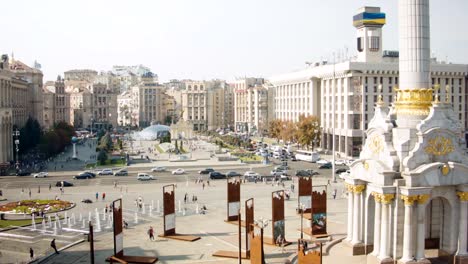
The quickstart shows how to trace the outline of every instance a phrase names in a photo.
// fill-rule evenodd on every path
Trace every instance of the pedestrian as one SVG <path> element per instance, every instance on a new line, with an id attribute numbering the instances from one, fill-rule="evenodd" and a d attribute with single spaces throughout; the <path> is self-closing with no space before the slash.
<path id="1" fill-rule="evenodd" d="M 49 190 L 50 192 L 52 187 L 51 184 L 49 184 Z"/>
<path id="2" fill-rule="evenodd" d="M 205 183 L 203 183 L 202 185 L 203 191 L 205 187 Z"/>
<path id="3" fill-rule="evenodd" d="M 29 189 L 29 198 L 31 198 L 31 189 Z"/>
<path id="4" fill-rule="evenodd" d="M 185 193 L 184 198 L 184 203 L 187 203 L 187 195 L 189 194 Z"/>
<path id="5" fill-rule="evenodd" d="M 337 189 L 334 189 L 332 195 L 334 200 L 335 198 L 336 200 L 337 190 Z"/>
<path id="6" fill-rule="evenodd" d="M 95 198 L 96 196 L 96 201 L 97 201 L 99 197 L 99 193 L 97 192 L 96 191 Z"/>
<path id="7" fill-rule="evenodd" d="M 151 225 L 148 231 L 149 239 L 153 241 L 154 241 L 154 230 L 152 226 Z"/>
<path id="8" fill-rule="evenodd" d="M 207 186 L 210 186 L 210 182 L 211 181 L 207 180 Z"/>
<path id="9" fill-rule="evenodd" d="M 114 181 L 114 188 L 117 188 L 117 183 L 118 182 Z"/>
<path id="10" fill-rule="evenodd" d="M 40 186 L 38 186 L 38 193 L 40 193 Z"/>
<path id="11" fill-rule="evenodd" d="M 56 254 L 60 254 L 59 253 L 56 246 L 55 239 L 55 238 L 51 241 L 50 245 L 54 250 Z"/>
<path id="12" fill-rule="evenodd" d="M 104 202 L 106 195 L 103 191 L 102 195 L 102 199 Z"/>
<path id="13" fill-rule="evenodd" d="M 105 210 L 106 215 L 108 211 L 108 205 L 106 203 Z"/>
<path id="14" fill-rule="evenodd" d="M 30 253 L 30 259 L 33 260 L 34 258 L 34 251 L 31 247 L 29 251 Z"/>

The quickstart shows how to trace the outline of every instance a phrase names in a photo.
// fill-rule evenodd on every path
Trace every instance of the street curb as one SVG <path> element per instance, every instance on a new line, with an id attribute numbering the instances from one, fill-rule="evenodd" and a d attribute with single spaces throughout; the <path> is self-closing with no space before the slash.
<path id="1" fill-rule="evenodd" d="M 27 263 L 34 264 L 32 263 L 38 264 L 43 263 L 50 258 L 55 255 L 56 255 L 55 252 L 53 253 L 51 253 L 48 255 L 29 262 Z M 86 239 L 82 239 L 58 249 L 58 251 L 62 251 L 67 249 L 71 247 L 79 244 L 84 242 L 85 240 Z"/>

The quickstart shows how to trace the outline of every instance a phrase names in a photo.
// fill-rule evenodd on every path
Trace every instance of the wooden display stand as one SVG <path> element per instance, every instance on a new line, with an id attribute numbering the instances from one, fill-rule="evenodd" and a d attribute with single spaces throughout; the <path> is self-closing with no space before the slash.
<path id="1" fill-rule="evenodd" d="M 111 263 L 117 262 L 118 263 L 132 263 L 151 264 L 157 262 L 158 258 L 157 257 L 141 256 L 132 256 L 124 255 L 123 242 L 123 226 L 122 205 L 122 199 L 118 199 L 113 201 L 112 205 L 113 211 L 113 217 L 114 221 L 113 223 L 114 245 L 114 254 L 105 260 Z M 117 206 L 117 202 L 120 204 Z"/>
<path id="2" fill-rule="evenodd" d="M 238 225 L 239 224 L 238 217 L 238 212 L 240 209 L 240 187 L 241 183 L 239 178 L 228 178 L 227 181 L 227 217 L 225 221 L 226 222 L 232 224 Z M 241 220 L 240 224 L 245 227 L 245 222 Z"/>
<path id="3" fill-rule="evenodd" d="M 303 216 L 309 220 L 311 219 L 312 195 L 312 177 L 298 177 L 298 204 L 297 208 L 299 209 L 301 203 L 305 205 Z M 297 213 L 300 214 L 300 210 L 297 210 Z"/>
<path id="4" fill-rule="evenodd" d="M 163 234 L 157 235 L 160 237 L 185 241 L 192 242 L 200 239 L 200 237 L 191 235 L 181 234 L 176 233 L 175 228 L 175 222 L 176 218 L 175 209 L 175 188 L 174 184 L 163 186 L 163 222 L 164 222 L 163 226 L 164 230 Z"/>
<path id="5" fill-rule="evenodd" d="M 280 246 L 276 242 L 277 238 L 281 235 L 283 239 L 283 246 L 287 246 L 291 244 L 291 242 L 287 242 L 285 235 L 285 225 L 284 202 L 285 202 L 284 195 L 284 190 L 280 190 L 278 191 L 272 192 L 272 232 L 273 238 L 267 237 L 264 238 L 264 243 L 271 245 Z"/>

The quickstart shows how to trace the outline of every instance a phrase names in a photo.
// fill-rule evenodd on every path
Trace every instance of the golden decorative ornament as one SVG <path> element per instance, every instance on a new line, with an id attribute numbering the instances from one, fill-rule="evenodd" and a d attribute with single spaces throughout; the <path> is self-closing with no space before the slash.
<path id="1" fill-rule="evenodd" d="M 374 135 L 370 137 L 368 146 L 372 153 L 374 154 L 378 154 L 383 151 L 384 146 L 382 141 L 381 136 L 377 135 Z"/>
<path id="2" fill-rule="evenodd" d="M 352 193 L 353 191 L 353 185 L 346 183 L 345 184 L 346 188 L 349 193 Z"/>
<path id="3" fill-rule="evenodd" d="M 448 175 L 449 171 L 450 173 L 450 168 L 448 164 L 444 164 L 444 166 L 443 164 L 441 168 L 441 172 L 444 176 Z"/>
<path id="4" fill-rule="evenodd" d="M 405 195 L 401 195 L 401 198 L 404 202 L 404 204 L 410 206 L 414 204 L 414 202 L 418 200 L 418 196 L 417 195 L 409 196 Z"/>
<path id="5" fill-rule="evenodd" d="M 425 204 L 430 197 L 430 195 L 428 194 L 421 194 L 423 195 L 418 195 L 418 204 Z"/>
<path id="6" fill-rule="evenodd" d="M 468 192 L 457 192 L 457 196 L 459 196 L 460 201 L 468 201 Z"/>
<path id="7" fill-rule="evenodd" d="M 454 146 L 451 139 L 450 138 L 446 138 L 442 136 L 438 136 L 431 138 L 428 142 L 427 147 L 424 149 L 427 154 L 430 154 L 438 156 L 442 156 L 450 153 L 454 150 Z"/>
<path id="8" fill-rule="evenodd" d="M 374 199 L 376 203 L 380 203 L 382 200 L 381 194 L 380 194 L 376 192 L 375 192 L 370 193 L 374 196 Z"/>
<path id="9" fill-rule="evenodd" d="M 381 196 L 381 200 L 383 204 L 390 204 L 395 197 L 395 194 L 382 194 Z"/>
<path id="10" fill-rule="evenodd" d="M 368 170 L 369 168 L 369 163 L 367 161 L 363 161 L 363 166 L 365 170 Z"/>
<path id="11" fill-rule="evenodd" d="M 361 193 L 365 190 L 366 186 L 364 185 L 357 185 L 353 186 L 353 192 L 356 193 Z"/>
<path id="12" fill-rule="evenodd" d="M 432 97 L 433 91 L 431 88 L 405 89 L 401 89 L 395 88 L 397 95 L 395 104 L 395 109 L 397 114 L 411 115 L 428 115 L 432 104 Z"/>

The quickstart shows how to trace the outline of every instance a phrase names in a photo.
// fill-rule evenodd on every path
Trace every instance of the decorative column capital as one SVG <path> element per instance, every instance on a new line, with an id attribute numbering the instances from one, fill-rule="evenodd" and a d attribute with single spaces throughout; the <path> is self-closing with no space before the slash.
<path id="1" fill-rule="evenodd" d="M 430 195 L 428 194 L 421 194 L 423 195 L 418 195 L 418 199 L 417 200 L 418 204 L 422 204 L 421 205 L 426 203 L 430 197 Z"/>
<path id="2" fill-rule="evenodd" d="M 353 185 L 346 183 L 345 182 L 345 186 L 348 192 L 351 193 L 353 192 Z"/>
<path id="3" fill-rule="evenodd" d="M 388 204 L 392 203 L 393 199 L 395 198 L 395 194 L 381 194 L 381 198 L 382 204 Z"/>
<path id="4" fill-rule="evenodd" d="M 414 195 L 410 196 L 411 195 L 401 195 L 401 199 L 403 200 L 405 205 L 407 206 L 411 206 L 415 203 L 414 202 L 418 200 L 418 195 Z"/>
<path id="5" fill-rule="evenodd" d="M 458 192 L 456 193 L 460 200 L 461 201 L 468 201 L 468 192 Z"/>
<path id="6" fill-rule="evenodd" d="M 374 199 L 376 203 L 380 203 L 382 202 L 382 198 L 380 193 L 374 192 L 372 192 L 371 195 L 374 196 Z"/>
<path id="7" fill-rule="evenodd" d="M 358 194 L 362 193 L 365 189 L 366 187 L 367 186 L 363 184 L 361 185 L 355 185 L 351 188 L 353 188 L 353 192 Z"/>

